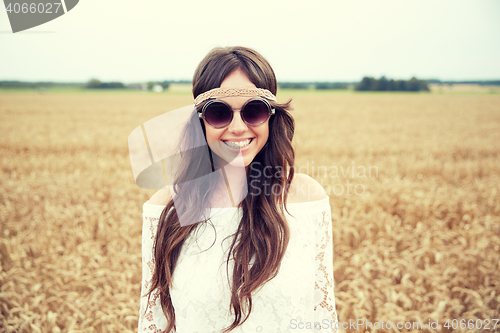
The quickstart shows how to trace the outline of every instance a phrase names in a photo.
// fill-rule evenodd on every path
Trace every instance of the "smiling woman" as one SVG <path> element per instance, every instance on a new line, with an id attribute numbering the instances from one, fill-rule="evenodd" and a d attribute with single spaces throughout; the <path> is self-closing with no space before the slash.
<path id="1" fill-rule="evenodd" d="M 219 128 L 215 128 L 207 122 L 206 115 L 204 120 L 205 124 L 206 136 L 208 144 L 216 156 L 220 157 L 228 163 L 234 159 L 236 154 L 241 151 L 244 161 L 244 165 L 248 166 L 262 149 L 266 143 L 269 137 L 269 114 L 266 109 L 269 104 L 259 103 L 259 100 L 253 100 L 247 103 L 248 97 L 240 96 L 223 97 L 223 99 L 232 110 L 232 119 L 228 118 L 229 122 L 225 127 Z M 229 88 L 233 89 L 248 88 L 257 88 L 240 68 L 237 68 L 227 76 L 221 84 L 221 88 Z M 267 119 L 257 125 L 251 126 L 248 122 L 243 120 L 242 112 L 251 112 L 256 113 L 260 110 L 258 106 L 252 108 L 248 105 L 252 102 L 265 105 L 264 113 Z M 205 108 L 204 113 L 211 111 L 218 114 L 220 119 L 222 116 L 221 111 L 217 110 L 211 110 L 211 108 Z M 248 107 L 252 110 L 247 111 Z"/>
<path id="2" fill-rule="evenodd" d="M 324 323 L 328 323 L 330 332 L 337 330 L 330 324 L 337 322 L 333 289 L 332 235 L 329 199 L 322 187 L 309 176 L 294 173 L 294 152 L 292 145 L 294 122 L 289 110 L 291 102 L 280 104 L 276 102 L 276 78 L 268 62 L 254 50 L 241 47 L 213 49 L 198 66 L 193 79 L 193 92 L 197 114 L 191 121 L 203 127 L 212 172 L 224 170 L 224 182 L 193 189 L 181 185 L 201 175 L 202 154 L 183 154 L 184 165 L 173 191 L 161 190 L 144 204 L 143 245 L 143 278 L 139 332 L 290 332 L 293 322 L 312 321 L 317 324 L 304 332 L 325 331 Z M 179 221 L 203 215 L 208 201 L 209 217 L 200 223 L 184 225 Z M 225 191 L 241 200 L 228 202 L 220 199 Z M 284 171 L 279 173 L 264 172 L 269 169 Z M 188 126 L 185 139 L 190 140 Z"/>

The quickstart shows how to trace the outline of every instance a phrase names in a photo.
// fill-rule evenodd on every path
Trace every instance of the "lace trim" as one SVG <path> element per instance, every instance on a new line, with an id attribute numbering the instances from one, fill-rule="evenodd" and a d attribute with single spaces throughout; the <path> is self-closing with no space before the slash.
<path id="1" fill-rule="evenodd" d="M 197 96 L 193 103 L 197 106 L 203 102 L 211 98 L 231 97 L 236 96 L 246 96 L 251 97 L 256 96 L 265 98 L 272 101 L 276 101 L 276 96 L 266 89 L 256 88 L 245 88 L 241 89 L 231 88 L 230 89 L 224 88 L 215 88 L 208 91 Z"/>
<path id="2" fill-rule="evenodd" d="M 148 217 L 144 217 L 149 223 L 150 238 L 152 242 L 152 251 L 147 257 L 143 257 L 143 263 L 147 268 L 146 272 L 143 271 L 143 286 L 141 292 L 141 301 L 139 323 L 139 332 L 164 333 L 164 326 L 157 322 L 158 314 L 162 315 L 162 310 L 160 300 L 160 292 L 158 288 L 150 295 L 149 302 L 147 296 L 143 296 L 149 289 L 151 285 L 151 279 L 154 272 L 155 265 L 154 252 L 154 242 L 156 235 L 159 219 L 160 218 Z M 175 333 L 175 330 L 171 332 Z M 160 327 L 157 326 L 158 323 Z"/>
<path id="3" fill-rule="evenodd" d="M 322 212 L 322 218 L 317 233 L 317 250 L 315 259 L 317 266 L 315 286 L 317 293 L 315 299 L 315 305 L 314 310 L 319 323 L 328 316 L 329 316 L 332 321 L 333 325 L 330 326 L 332 333 L 337 333 L 336 324 L 338 320 L 336 310 L 334 295 L 334 288 L 333 271 L 332 267 L 333 263 L 333 254 L 331 249 L 329 252 L 328 248 L 332 239 L 332 235 L 331 216 L 329 212 Z M 322 331 L 320 327 L 315 327 L 315 330 Z"/>

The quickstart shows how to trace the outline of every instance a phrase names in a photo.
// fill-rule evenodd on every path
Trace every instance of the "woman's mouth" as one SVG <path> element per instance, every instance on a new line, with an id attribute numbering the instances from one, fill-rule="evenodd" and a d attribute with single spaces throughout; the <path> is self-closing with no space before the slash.
<path id="1" fill-rule="evenodd" d="M 242 149 L 248 146 L 253 141 L 253 137 L 249 139 L 235 142 L 236 141 L 227 141 L 223 140 L 224 143 L 228 146 L 232 148 Z"/>

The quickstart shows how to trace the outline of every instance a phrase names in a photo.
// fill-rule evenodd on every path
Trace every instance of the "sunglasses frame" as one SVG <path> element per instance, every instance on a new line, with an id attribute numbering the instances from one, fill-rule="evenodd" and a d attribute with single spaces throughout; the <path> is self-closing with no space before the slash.
<path id="1" fill-rule="evenodd" d="M 198 111 L 199 118 L 205 120 L 207 124 L 214 128 L 220 129 L 226 127 L 231 124 L 234 117 L 234 112 L 237 111 L 243 112 L 248 103 L 257 100 L 263 102 L 268 108 L 268 115 L 265 120 L 258 124 L 250 124 L 244 119 L 243 114 L 240 113 L 242 119 L 248 126 L 255 127 L 259 126 L 266 122 L 271 116 L 275 114 L 275 110 L 267 100 L 258 97 L 254 97 L 247 100 L 244 104 L 240 109 L 234 109 L 226 102 L 220 99 L 211 99 L 206 102 L 203 106 L 201 111 Z M 227 106 L 230 111 L 231 109 L 231 117 L 228 123 L 223 126 L 218 127 L 214 126 L 208 122 L 205 118 L 205 112 L 208 106 L 216 102 L 220 102 Z"/>

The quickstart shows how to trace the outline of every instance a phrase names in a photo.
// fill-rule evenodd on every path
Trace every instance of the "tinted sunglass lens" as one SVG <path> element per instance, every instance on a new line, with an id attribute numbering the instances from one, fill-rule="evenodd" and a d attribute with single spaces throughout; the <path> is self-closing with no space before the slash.
<path id="1" fill-rule="evenodd" d="M 268 105 L 264 102 L 259 100 L 254 100 L 247 103 L 243 110 L 242 115 L 244 119 L 248 124 L 253 125 L 259 125 L 265 122 L 269 115 L 269 109 Z"/>
<path id="2" fill-rule="evenodd" d="M 228 107 L 228 106 L 223 103 L 218 102 L 214 102 L 207 106 L 205 110 L 205 119 L 211 126 L 216 127 L 223 127 L 229 124 L 231 120 L 232 112 Z"/>

